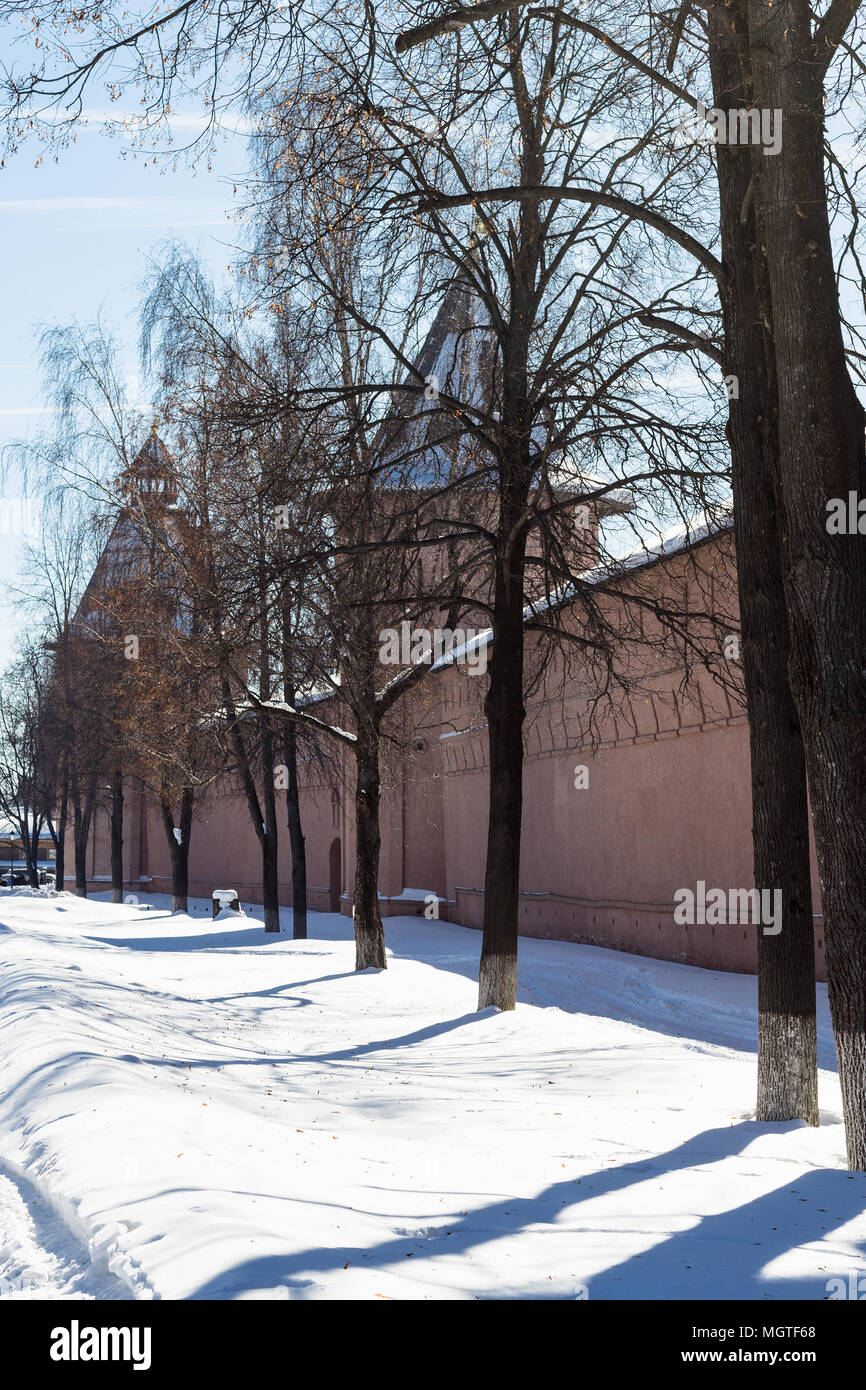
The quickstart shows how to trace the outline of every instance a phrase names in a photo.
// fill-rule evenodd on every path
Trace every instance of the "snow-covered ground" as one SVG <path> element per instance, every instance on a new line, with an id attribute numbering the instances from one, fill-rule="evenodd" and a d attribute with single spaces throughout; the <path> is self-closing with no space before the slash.
<path id="1" fill-rule="evenodd" d="M 521 940 L 521 1003 L 514 1013 L 475 1012 L 478 933 L 416 918 L 388 919 L 389 969 L 355 975 L 349 920 L 313 913 L 307 942 L 274 936 L 251 919 L 210 922 L 208 903 L 173 917 L 158 897 L 124 907 L 25 891 L 0 896 L 0 1298 L 655 1298 L 824 1299 L 831 1276 L 866 1273 L 866 1176 L 846 1173 L 830 1030 L 822 1015 L 821 1128 L 753 1122 L 755 980 L 562 943 Z"/>

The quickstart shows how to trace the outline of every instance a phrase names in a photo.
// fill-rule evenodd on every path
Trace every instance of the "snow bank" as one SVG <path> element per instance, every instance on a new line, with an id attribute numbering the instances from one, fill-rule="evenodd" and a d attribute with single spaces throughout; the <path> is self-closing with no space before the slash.
<path id="1" fill-rule="evenodd" d="M 822 1128 L 753 1122 L 755 981 L 557 942 L 521 941 L 522 1002 L 513 1014 L 475 1013 L 478 933 L 416 917 L 388 919 L 389 970 L 355 975 L 348 919 L 313 912 L 306 942 L 270 933 L 252 916 L 211 922 L 208 903 L 173 916 L 156 897 L 153 911 L 61 896 L 13 894 L 0 900 L 0 1159 L 7 1174 L 26 1178 L 98 1279 L 136 1298 L 826 1298 L 829 1278 L 863 1272 L 866 1177 L 845 1173 L 837 1082 L 830 1070 L 821 1072 Z M 822 1019 L 822 1061 L 831 1066 L 832 1048 Z"/>

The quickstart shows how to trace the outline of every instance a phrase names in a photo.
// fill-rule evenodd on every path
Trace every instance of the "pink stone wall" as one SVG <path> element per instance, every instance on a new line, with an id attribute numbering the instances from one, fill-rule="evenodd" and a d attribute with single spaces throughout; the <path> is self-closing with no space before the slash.
<path id="1" fill-rule="evenodd" d="M 715 969 L 755 971 L 756 931 L 751 926 L 680 926 L 673 921 L 674 892 L 703 880 L 710 887 L 752 887 L 748 731 L 738 695 L 701 671 L 683 691 L 681 667 L 656 660 L 619 698 L 612 700 L 590 730 L 589 701 L 578 676 L 553 669 L 527 714 L 520 918 L 523 934 L 589 943 Z M 400 898 L 407 889 L 435 893 L 445 901 L 439 915 L 475 928 L 481 926 L 488 811 L 483 681 L 455 667 L 430 677 L 397 715 L 406 756 L 383 759 L 381 890 L 383 916 L 423 910 L 423 903 Z M 329 778 L 312 762 L 302 797 L 310 908 L 349 912 L 354 852 L 350 794 L 351 756 Z M 234 887 L 244 902 L 261 902 L 259 847 L 242 797 L 230 785 L 211 792 L 195 811 L 189 892 L 207 898 L 215 887 Z M 132 788 L 127 799 L 125 862 L 130 890 L 170 891 L 168 852 L 159 818 Z M 94 890 L 104 889 L 109 871 L 108 820 L 103 812 L 96 817 L 90 862 Z M 283 794 L 280 799 L 280 900 L 291 903 L 291 864 Z M 683 560 L 655 566 L 648 581 L 660 587 L 685 578 Z M 726 563 L 723 542 L 712 559 L 715 585 Z M 576 767 L 587 768 L 588 787 L 575 787 Z M 816 932 L 817 963 L 823 979 L 823 938 Z M 813 854 L 816 914 L 821 912 Z M 72 845 L 69 839 L 67 885 L 72 876 Z"/>

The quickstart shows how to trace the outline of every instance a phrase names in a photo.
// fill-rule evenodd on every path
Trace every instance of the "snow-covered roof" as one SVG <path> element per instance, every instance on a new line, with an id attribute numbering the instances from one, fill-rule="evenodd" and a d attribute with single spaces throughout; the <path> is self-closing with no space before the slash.
<path id="1" fill-rule="evenodd" d="M 13 823 L 7 820 L 0 820 L 0 839 L 18 839 L 20 833 Z M 47 828 L 43 828 L 40 833 L 39 839 L 42 841 L 47 841 L 51 840 L 51 835 Z"/>
<path id="2" fill-rule="evenodd" d="M 733 513 L 730 506 L 725 506 L 712 513 L 706 512 L 700 513 L 683 524 L 679 524 L 660 534 L 657 544 L 650 546 L 643 545 L 614 557 L 605 564 L 589 569 L 578 576 L 573 584 L 563 587 L 546 605 L 565 602 L 579 595 L 579 586 L 599 585 L 607 580 L 650 564 L 696 545 L 714 535 L 722 533 L 733 528 Z"/>
<path id="3" fill-rule="evenodd" d="M 721 534 L 733 528 L 733 515 L 731 507 L 724 507 L 711 515 L 706 512 L 661 534 L 656 545 L 639 547 L 614 557 L 607 563 L 585 570 L 573 581 L 543 599 L 531 602 L 524 609 L 524 620 L 528 622 L 542 613 L 564 605 L 580 596 L 581 588 L 588 586 L 600 586 L 608 581 L 636 570 L 694 546 L 714 535 Z M 467 655 L 491 643 L 493 638 L 492 628 L 487 628 L 465 643 L 443 655 L 430 669 L 437 670 L 460 661 Z"/>

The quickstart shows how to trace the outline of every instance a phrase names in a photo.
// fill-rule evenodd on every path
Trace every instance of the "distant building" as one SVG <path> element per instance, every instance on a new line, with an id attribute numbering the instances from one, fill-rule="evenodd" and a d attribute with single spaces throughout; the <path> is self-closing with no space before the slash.
<path id="1" fill-rule="evenodd" d="M 0 821 L 0 867 L 7 867 L 10 863 L 17 864 L 25 860 L 22 838 L 8 821 Z M 53 863 L 56 857 L 55 847 L 50 832 L 44 828 L 39 835 L 39 863 Z"/>

